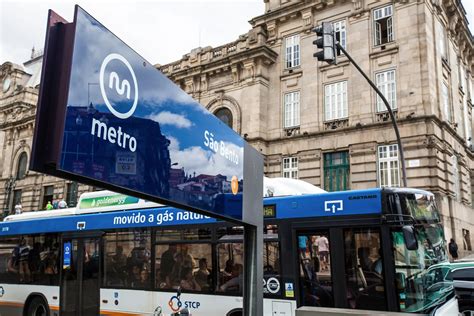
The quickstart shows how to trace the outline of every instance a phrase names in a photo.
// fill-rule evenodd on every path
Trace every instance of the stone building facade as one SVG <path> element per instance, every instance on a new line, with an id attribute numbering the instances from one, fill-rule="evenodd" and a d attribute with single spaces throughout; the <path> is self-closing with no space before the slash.
<path id="1" fill-rule="evenodd" d="M 333 23 L 339 40 L 367 74 L 374 80 L 388 98 L 397 117 L 406 158 L 408 186 L 435 192 L 448 239 L 454 237 L 462 250 L 471 250 L 474 243 L 474 218 L 472 186 L 474 167 L 472 133 L 473 38 L 467 26 L 466 13 L 460 2 L 452 0 L 389 1 L 385 0 L 265 0 L 265 13 L 251 20 L 251 30 L 233 42 L 215 48 L 207 47 L 194 49 L 178 61 L 157 67 L 208 109 L 229 124 L 265 156 L 265 175 L 270 176 L 296 177 L 330 190 L 358 189 L 401 184 L 400 168 L 395 135 L 386 110 L 366 82 L 344 56 L 339 56 L 337 66 L 315 61 L 314 26 L 324 21 Z"/>
<path id="2" fill-rule="evenodd" d="M 28 170 L 31 154 L 31 149 L 34 130 L 34 125 L 41 73 L 42 59 L 42 53 L 33 51 L 30 60 L 20 66 L 7 61 L 0 66 L 0 155 L 0 207 L 1 211 L 0 218 L 14 212 L 15 205 L 21 204 L 23 212 L 44 209 L 48 201 L 52 202 L 64 199 L 71 206 L 75 205 L 79 196 L 82 192 L 93 190 L 91 187 L 34 172 Z"/>

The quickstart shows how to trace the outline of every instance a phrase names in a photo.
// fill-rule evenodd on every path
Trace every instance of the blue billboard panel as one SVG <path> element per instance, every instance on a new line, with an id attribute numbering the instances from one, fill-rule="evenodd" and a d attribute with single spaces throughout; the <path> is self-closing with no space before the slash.
<path id="1" fill-rule="evenodd" d="M 247 153 L 249 147 L 242 138 L 193 99 L 153 66 L 81 8 L 76 5 L 75 20 L 56 32 L 65 32 L 62 39 L 65 50 L 59 57 L 64 58 L 67 70 L 61 69 L 62 78 L 66 77 L 68 86 L 49 98 L 58 104 L 56 110 L 40 103 L 39 108 L 49 107 L 50 111 L 40 111 L 37 121 L 41 136 L 34 146 L 32 169 L 73 179 L 162 203 L 203 212 L 212 216 L 243 221 L 244 149 Z M 56 162 L 46 161 L 45 155 L 53 156 L 44 149 L 48 144 L 44 131 L 51 119 L 41 121 L 41 112 L 46 117 L 51 111 L 61 113 L 58 117 L 61 136 L 57 147 Z M 54 75 L 50 81 L 45 80 L 45 95 L 54 89 Z M 45 70 L 43 80 L 49 72 Z M 254 174 L 255 178 L 263 176 Z"/>

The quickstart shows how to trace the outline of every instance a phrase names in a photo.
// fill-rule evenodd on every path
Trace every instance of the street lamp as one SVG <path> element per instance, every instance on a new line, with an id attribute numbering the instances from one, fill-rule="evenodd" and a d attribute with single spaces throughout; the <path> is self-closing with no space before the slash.
<path id="1" fill-rule="evenodd" d="M 366 80 L 372 88 L 382 100 L 389 114 L 397 140 L 401 166 L 403 187 L 407 187 L 407 180 L 404 153 L 403 147 L 396 119 L 389 103 L 383 94 L 378 88 L 353 59 L 340 43 L 337 41 L 332 23 L 324 22 L 312 30 L 317 34 L 317 39 L 312 43 L 323 51 L 318 51 L 312 55 L 320 61 L 324 61 L 330 64 L 337 64 L 337 53 L 341 51 L 355 67 Z"/>

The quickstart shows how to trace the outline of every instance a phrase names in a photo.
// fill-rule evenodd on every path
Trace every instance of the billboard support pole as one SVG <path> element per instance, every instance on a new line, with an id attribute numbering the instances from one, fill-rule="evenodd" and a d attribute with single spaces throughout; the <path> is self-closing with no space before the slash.
<path id="1" fill-rule="evenodd" d="M 263 267 L 263 261 L 258 251 L 264 246 L 257 240 L 262 239 L 263 231 L 252 225 L 244 225 L 244 286 L 243 295 L 244 311 L 243 315 L 256 316 L 263 315 L 263 295 L 262 286 L 263 274 L 259 279 L 259 268 Z"/>
<path id="2" fill-rule="evenodd" d="M 252 224 L 244 224 L 244 255 L 243 288 L 243 315 L 250 316 L 259 316 L 263 315 L 263 288 L 262 284 L 263 276 L 263 159 L 260 153 L 258 152 L 247 143 L 244 143 L 244 176 L 245 182 L 243 196 L 243 222 Z"/>

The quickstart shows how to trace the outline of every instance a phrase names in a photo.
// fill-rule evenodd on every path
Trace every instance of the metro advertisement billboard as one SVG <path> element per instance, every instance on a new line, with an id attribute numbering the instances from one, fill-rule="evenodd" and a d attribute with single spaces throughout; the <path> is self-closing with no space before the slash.
<path id="1" fill-rule="evenodd" d="M 255 163 L 261 163 L 261 156 L 230 128 L 213 115 L 80 7 L 76 6 L 74 22 L 68 23 L 50 11 L 42 77 L 33 148 L 32 170 L 72 179 L 124 193 L 180 207 L 186 206 L 210 215 L 227 219 L 242 220 L 242 195 L 244 188 L 244 155 L 255 157 L 249 160 L 248 168 L 253 169 Z M 252 176 L 261 183 L 262 174 Z"/>

